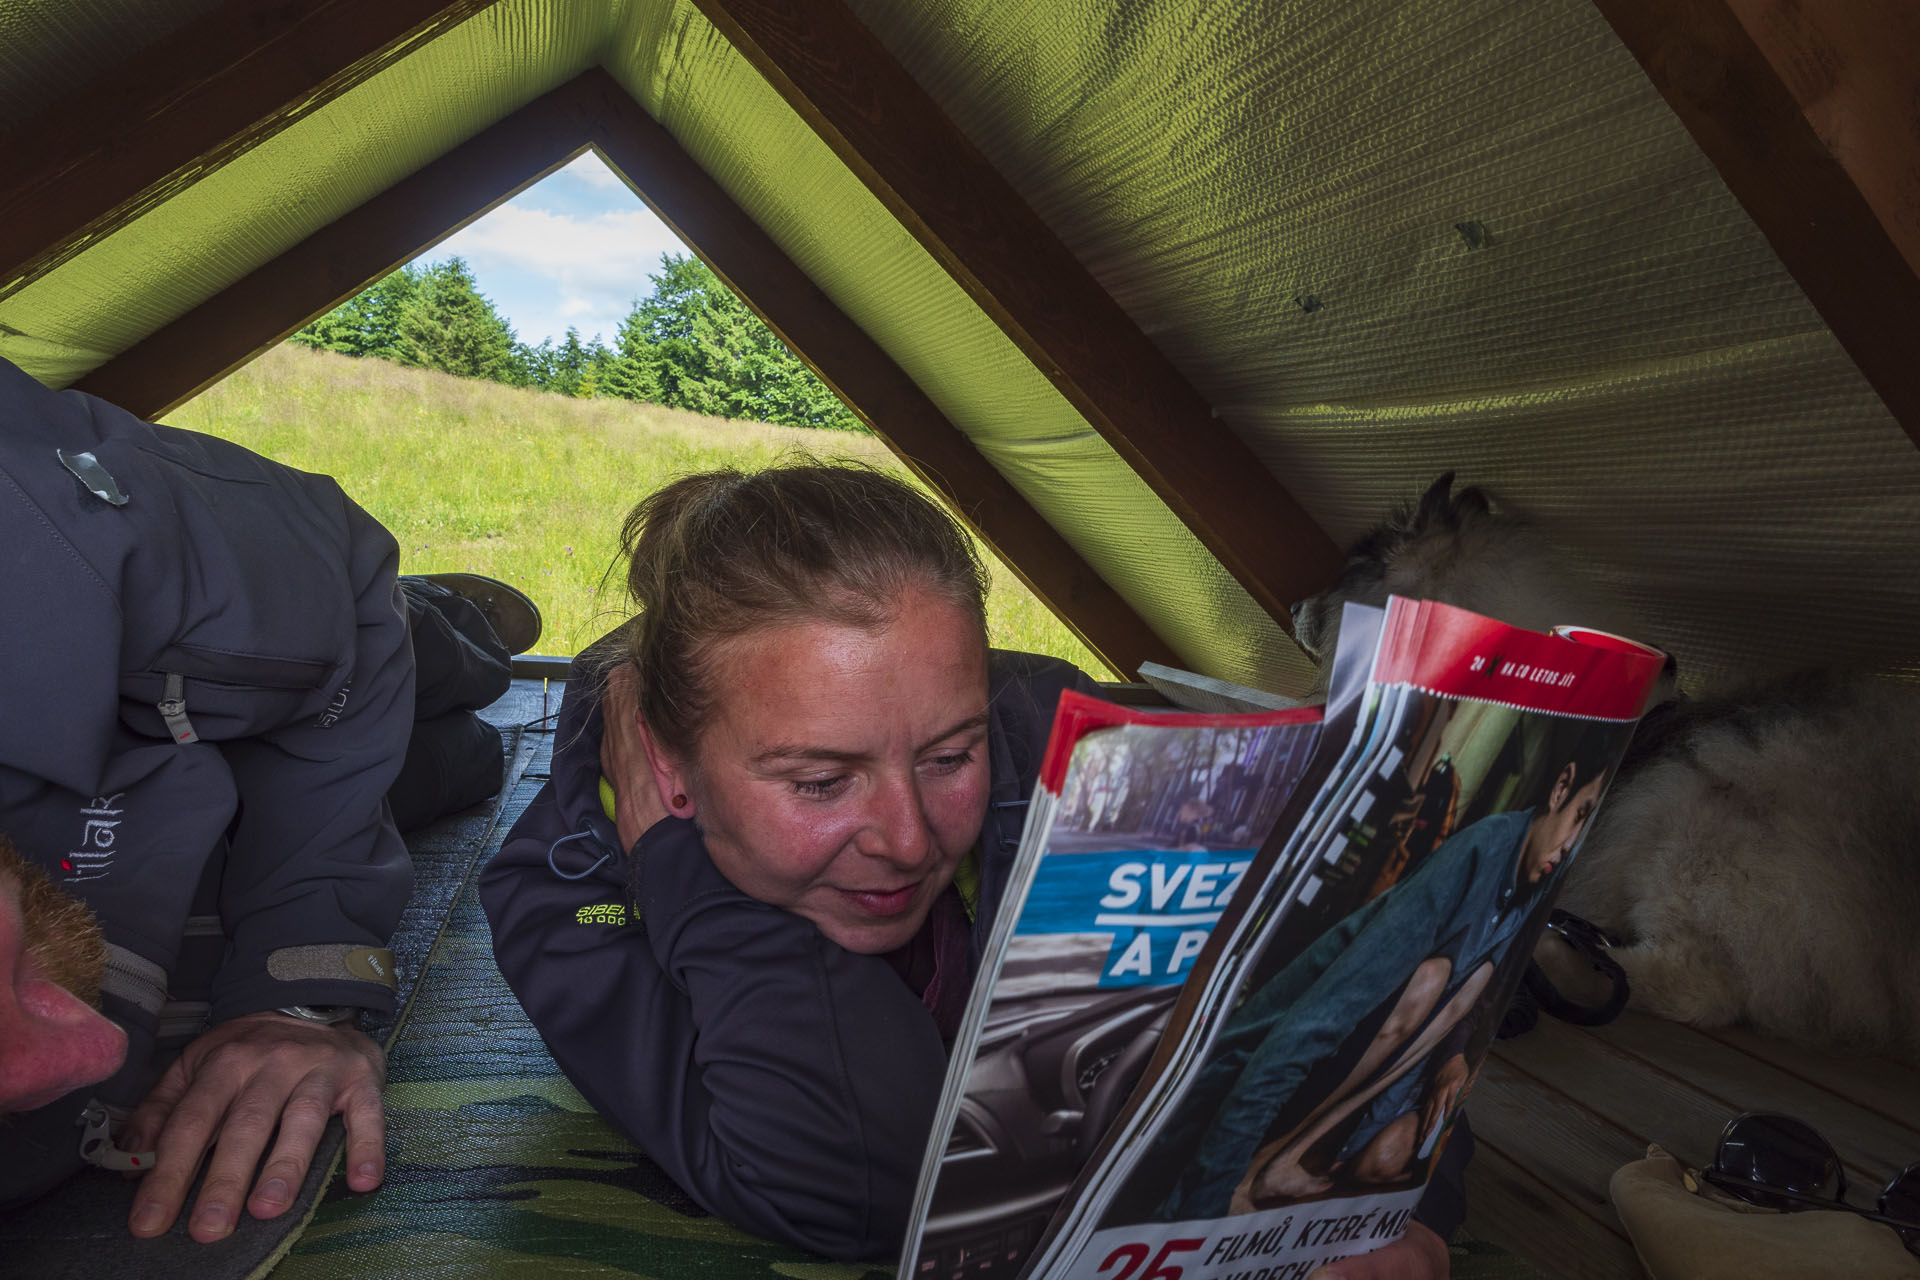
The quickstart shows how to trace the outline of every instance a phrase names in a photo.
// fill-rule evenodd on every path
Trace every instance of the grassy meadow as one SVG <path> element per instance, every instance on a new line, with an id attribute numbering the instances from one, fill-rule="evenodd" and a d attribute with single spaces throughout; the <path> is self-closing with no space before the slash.
<path id="1" fill-rule="evenodd" d="M 581 400 L 282 344 L 165 417 L 170 424 L 224 437 L 289 465 L 335 476 L 347 492 L 392 530 L 401 547 L 402 572 L 471 571 L 508 581 L 536 600 L 546 624 L 537 652 L 571 655 L 614 626 L 628 613 L 623 580 L 615 564 L 620 524 L 634 501 L 679 475 L 722 466 L 757 467 L 803 450 L 823 458 L 854 457 L 906 475 L 880 440 L 861 434 L 731 421 L 622 400 Z M 994 579 L 987 612 L 992 644 L 1061 656 L 1100 676 L 1105 669 L 1057 618 L 989 554 Z"/>

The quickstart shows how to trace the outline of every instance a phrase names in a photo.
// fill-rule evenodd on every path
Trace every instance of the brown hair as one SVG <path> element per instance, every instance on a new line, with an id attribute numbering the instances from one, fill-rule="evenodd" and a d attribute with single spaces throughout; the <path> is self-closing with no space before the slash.
<path id="1" fill-rule="evenodd" d="M 629 563 L 628 589 L 638 611 L 625 630 L 627 655 L 640 669 L 640 709 L 656 739 L 677 756 L 689 760 L 714 694 L 710 658 L 715 643 L 767 626 L 817 620 L 874 630 L 891 623 L 903 592 L 917 586 L 954 602 L 978 622 L 984 645 L 986 572 L 972 540 L 952 517 L 908 483 L 862 464 L 808 461 L 748 473 L 727 468 L 683 477 L 639 502 L 624 522 L 621 547 Z"/>

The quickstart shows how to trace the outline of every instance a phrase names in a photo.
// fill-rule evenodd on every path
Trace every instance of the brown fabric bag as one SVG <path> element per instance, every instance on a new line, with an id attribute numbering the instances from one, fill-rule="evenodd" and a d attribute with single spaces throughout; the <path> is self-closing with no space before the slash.
<path id="1" fill-rule="evenodd" d="M 1891 1228 L 1848 1212 L 1812 1210 L 1787 1213 L 1753 1206 L 1718 1192 L 1656 1145 L 1649 1148 L 1647 1157 L 1618 1169 L 1610 1181 L 1610 1195 L 1648 1275 L 1656 1280 L 1811 1280 L 1829 1276 L 1857 1280 L 1913 1280 L 1920 1275 L 1920 1263 Z"/>

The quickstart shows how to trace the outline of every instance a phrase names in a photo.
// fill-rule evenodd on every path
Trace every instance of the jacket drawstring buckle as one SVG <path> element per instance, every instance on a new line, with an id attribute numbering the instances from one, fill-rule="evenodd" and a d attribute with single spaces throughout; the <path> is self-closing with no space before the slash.
<path id="1" fill-rule="evenodd" d="M 571 842 L 594 837 L 592 830 L 583 830 L 560 838 L 550 845 L 547 855 L 549 866 L 554 875 L 564 880 L 575 881 L 584 879 L 596 872 L 611 859 L 612 854 L 603 852 L 600 857 L 585 869 L 577 872 L 564 871 L 558 867 L 554 854 L 561 846 Z"/>

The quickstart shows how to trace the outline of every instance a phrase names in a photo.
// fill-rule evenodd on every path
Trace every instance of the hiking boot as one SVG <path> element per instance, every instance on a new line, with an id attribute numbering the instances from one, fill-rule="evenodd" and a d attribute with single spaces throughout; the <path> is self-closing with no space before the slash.
<path id="1" fill-rule="evenodd" d="M 543 630 L 539 609 L 528 596 L 504 582 L 481 575 L 459 572 L 420 575 L 424 580 L 435 583 L 474 604 L 512 655 L 526 653 L 538 640 Z"/>

